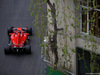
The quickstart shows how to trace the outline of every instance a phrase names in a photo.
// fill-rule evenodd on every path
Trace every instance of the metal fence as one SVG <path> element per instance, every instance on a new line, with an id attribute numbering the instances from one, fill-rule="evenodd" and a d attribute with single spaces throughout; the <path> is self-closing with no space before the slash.
<path id="1" fill-rule="evenodd" d="M 51 74 L 56 75 L 57 74 L 58 75 L 62 74 L 60 75 L 75 75 L 71 72 L 66 70 L 61 68 L 62 67 L 58 67 L 55 65 L 50 64 L 49 61 L 45 60 L 47 59 L 41 58 L 42 60 L 42 65 L 41 63 L 42 68 L 42 72 L 41 75 L 51 75 L 49 74 L 50 72 L 48 73 L 48 67 L 52 68 L 54 70 L 52 71 L 51 72 Z M 56 66 L 56 69 L 54 69 L 54 66 Z M 54 73 L 56 71 L 56 74 L 52 73 L 53 71 Z M 57 73 L 58 71 L 60 74 Z"/>
<path id="2" fill-rule="evenodd" d="M 54 69 L 61 73 L 61 75 L 75 75 L 73 73 L 64 69 L 60 67 L 57 67 L 56 65 L 52 65 L 47 59 L 46 61 L 46 52 L 45 52 L 43 56 L 42 54 L 44 51 L 42 50 L 44 50 L 42 46 L 41 50 L 41 75 L 51 75 L 49 74 L 48 73 L 48 67 L 47 69 L 48 66 L 52 68 L 53 70 L 54 68 L 54 66 L 56 66 L 56 69 Z M 44 43 L 47 44 L 48 44 L 48 37 L 44 37 Z M 46 50 L 46 48 L 44 49 Z"/>

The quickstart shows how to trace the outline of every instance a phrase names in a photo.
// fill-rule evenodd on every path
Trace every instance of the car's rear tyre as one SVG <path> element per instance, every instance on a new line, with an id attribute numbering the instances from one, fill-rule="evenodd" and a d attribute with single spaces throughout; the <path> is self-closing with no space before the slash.
<path id="1" fill-rule="evenodd" d="M 11 49 L 9 45 L 8 45 L 4 47 L 4 53 L 6 54 L 10 54 L 11 53 Z"/>
<path id="2" fill-rule="evenodd" d="M 31 52 L 31 46 L 30 45 L 26 45 L 25 48 L 25 52 L 28 54 L 32 53 Z"/>
<path id="3" fill-rule="evenodd" d="M 13 33 L 13 28 L 15 27 L 8 27 L 7 31 L 8 29 L 8 36 L 9 34 L 9 33 Z"/>
<path id="4" fill-rule="evenodd" d="M 27 27 L 27 32 L 30 34 L 28 35 L 32 35 L 32 27 Z"/>

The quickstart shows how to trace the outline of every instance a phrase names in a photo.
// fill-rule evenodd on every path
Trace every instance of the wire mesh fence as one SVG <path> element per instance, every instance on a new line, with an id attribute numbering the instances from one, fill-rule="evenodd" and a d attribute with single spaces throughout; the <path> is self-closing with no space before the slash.
<path id="1" fill-rule="evenodd" d="M 71 72 L 66 70 L 61 68 L 62 67 L 58 67 L 56 65 L 53 65 L 50 63 L 48 62 L 50 61 L 45 60 L 47 59 L 41 58 L 42 62 L 41 64 L 42 68 L 41 66 L 42 70 L 42 71 L 41 75 L 75 75 Z M 56 66 L 56 68 L 54 67 L 55 66 Z"/>

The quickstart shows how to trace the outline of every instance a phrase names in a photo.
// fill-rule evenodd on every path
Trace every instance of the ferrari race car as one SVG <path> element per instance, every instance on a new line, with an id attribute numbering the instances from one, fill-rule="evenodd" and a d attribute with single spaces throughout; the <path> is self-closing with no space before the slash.
<path id="1" fill-rule="evenodd" d="M 31 53 L 31 45 L 29 43 L 29 35 L 32 35 L 32 28 L 30 27 L 23 28 L 21 27 L 16 28 L 12 27 L 8 27 L 8 31 L 7 29 L 9 38 L 9 44 L 4 47 L 4 51 L 6 55 L 7 54 L 15 52 L 16 54 L 16 52 L 19 53 L 20 52 Z"/>

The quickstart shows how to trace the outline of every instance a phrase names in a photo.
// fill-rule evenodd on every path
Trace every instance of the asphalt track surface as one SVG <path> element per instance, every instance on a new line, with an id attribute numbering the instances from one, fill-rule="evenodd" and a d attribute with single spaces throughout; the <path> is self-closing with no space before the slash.
<path id="1" fill-rule="evenodd" d="M 35 25 L 31 22 L 34 21 L 34 17 L 32 17 L 30 16 L 30 12 L 26 10 L 29 8 L 30 4 L 30 1 L 32 0 L 0 0 L 0 75 L 40 75 L 41 67 L 40 69 L 41 65 L 40 67 L 41 62 L 40 55 L 40 51 L 39 42 L 37 37 L 35 33 L 36 31 L 36 29 L 32 26 Z M 17 54 L 5 55 L 4 52 L 4 46 L 8 44 L 8 38 L 7 31 L 7 27 L 12 27 L 10 26 L 19 27 L 26 27 L 31 26 L 33 30 L 33 35 L 31 36 L 31 40 L 30 45 L 31 43 L 32 54 L 29 55 L 25 54 Z"/>

